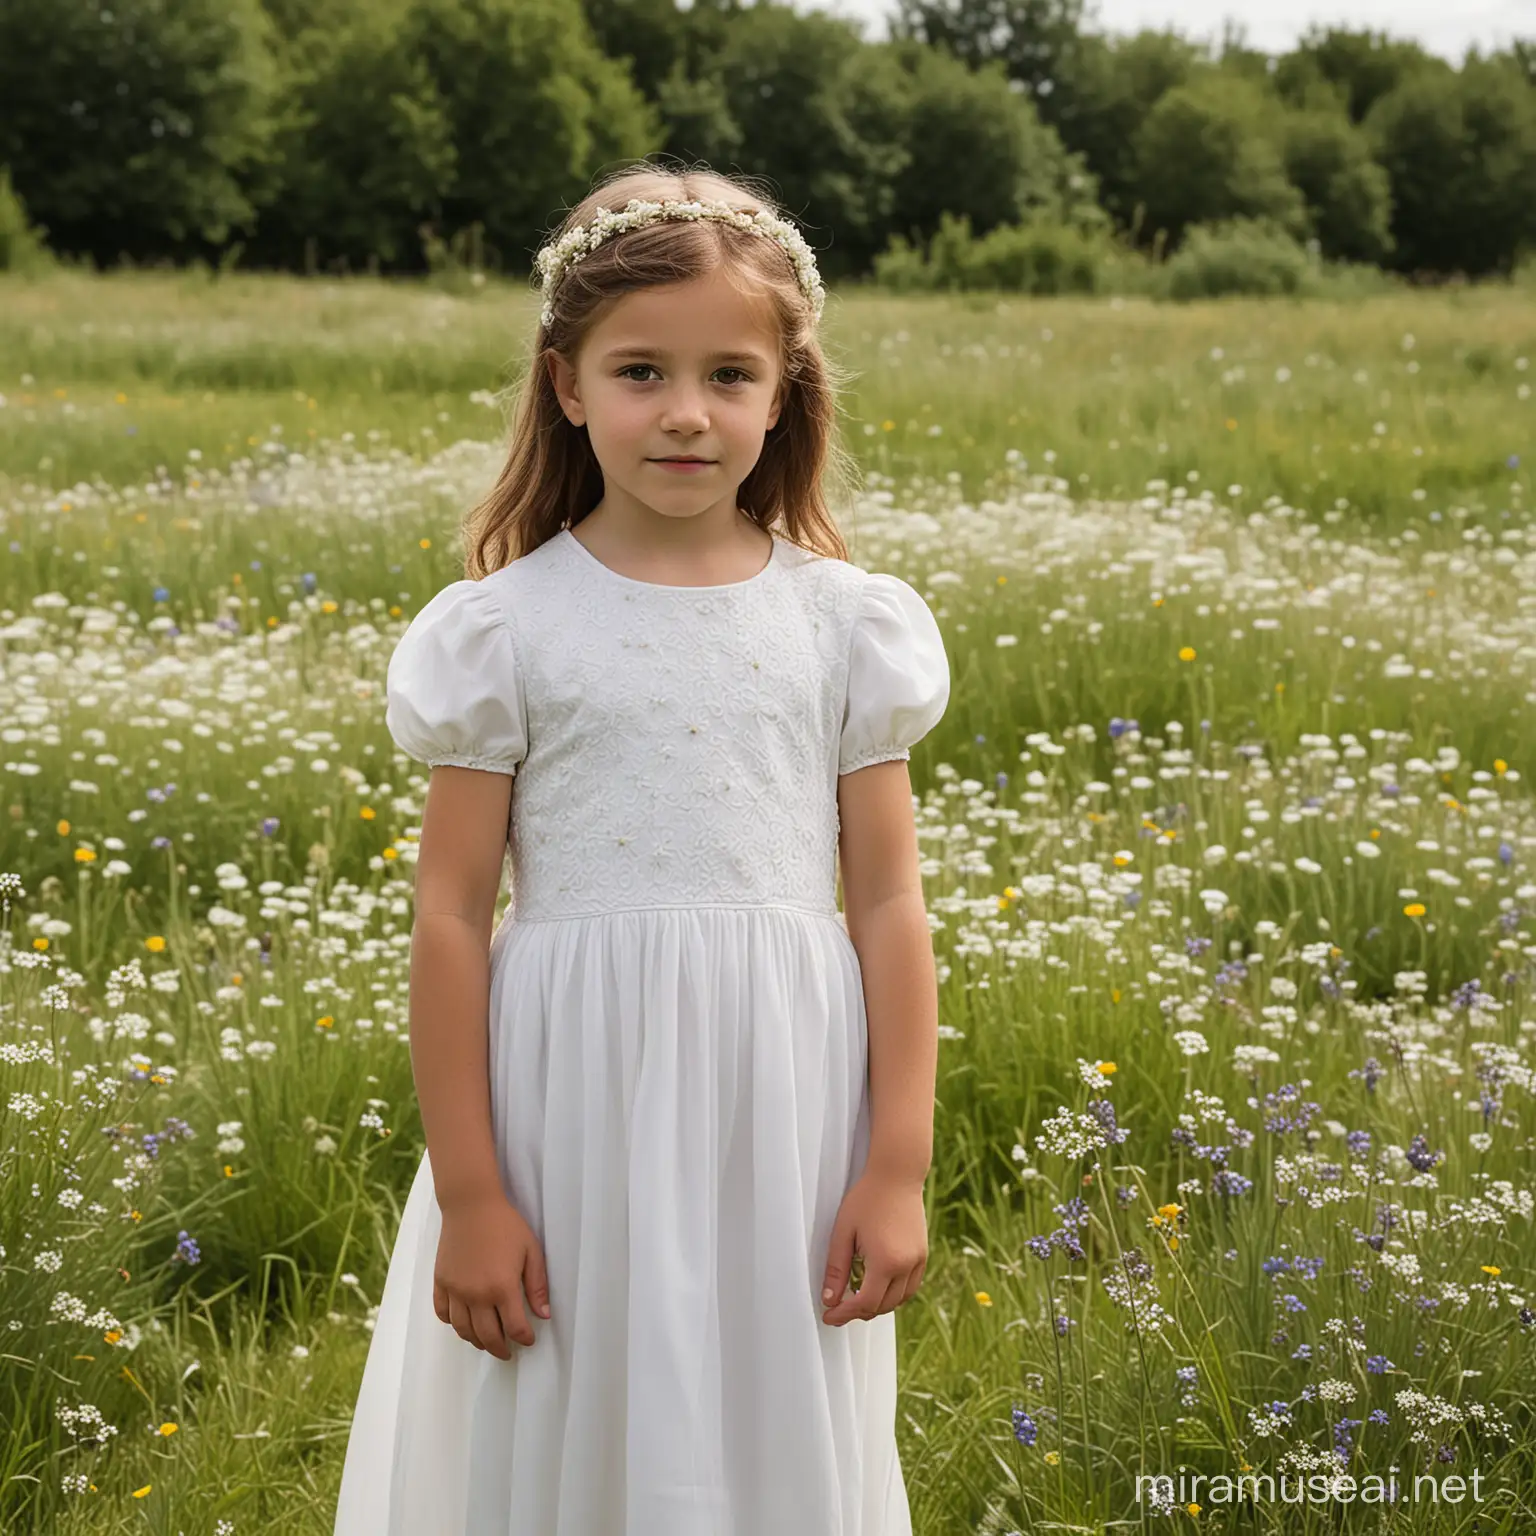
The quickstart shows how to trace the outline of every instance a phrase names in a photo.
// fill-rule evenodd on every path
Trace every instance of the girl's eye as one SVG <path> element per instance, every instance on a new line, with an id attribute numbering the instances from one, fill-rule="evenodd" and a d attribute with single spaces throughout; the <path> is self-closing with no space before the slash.
<path id="1" fill-rule="evenodd" d="M 644 370 L 655 371 L 653 365 L 645 364 L 630 365 L 619 372 L 619 377 L 627 377 L 638 371 Z M 727 366 L 715 371 L 719 373 L 724 373 L 737 375 L 740 382 L 749 381 L 750 377 L 744 370 Z M 650 382 L 645 379 L 637 379 L 633 382 Z"/>

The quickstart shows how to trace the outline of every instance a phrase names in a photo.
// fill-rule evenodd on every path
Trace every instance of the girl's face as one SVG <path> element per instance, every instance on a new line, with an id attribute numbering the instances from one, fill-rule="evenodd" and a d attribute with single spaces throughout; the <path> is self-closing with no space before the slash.
<path id="1" fill-rule="evenodd" d="M 735 517 L 737 489 L 761 456 L 766 434 L 780 414 L 778 341 L 762 315 L 717 271 L 702 279 L 627 294 L 588 332 L 573 366 L 560 356 L 550 357 L 553 384 L 568 420 L 586 427 L 605 482 L 604 503 L 686 520 L 713 511 L 728 519 Z M 686 455 L 708 461 L 691 469 L 670 468 L 662 460 Z"/>

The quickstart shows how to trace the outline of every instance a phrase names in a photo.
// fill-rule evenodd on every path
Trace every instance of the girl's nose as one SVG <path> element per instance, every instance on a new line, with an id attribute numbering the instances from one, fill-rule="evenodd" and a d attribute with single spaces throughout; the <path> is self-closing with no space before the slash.
<path id="1" fill-rule="evenodd" d="M 665 406 L 662 417 L 663 425 L 674 426 L 707 424 L 708 418 L 707 407 L 701 397 L 682 395 L 671 398 Z"/>

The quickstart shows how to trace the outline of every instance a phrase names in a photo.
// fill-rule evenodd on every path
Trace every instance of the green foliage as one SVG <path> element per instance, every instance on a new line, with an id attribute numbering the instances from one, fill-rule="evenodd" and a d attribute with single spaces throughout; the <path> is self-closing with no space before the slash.
<path id="1" fill-rule="evenodd" d="M 1404 271 L 1462 272 L 1470 276 L 1509 272 L 1523 249 L 1536 243 L 1536 92 L 1511 60 L 1468 60 L 1460 72 L 1438 70 L 1417 72 L 1377 103 L 1365 123 L 1377 157 L 1389 175 L 1394 205 L 1392 231 L 1397 247 L 1395 264 Z"/>
<path id="2" fill-rule="evenodd" d="M 870 258 L 883 245 L 895 204 L 895 182 L 908 161 L 909 84 L 893 50 L 865 45 L 848 21 L 820 12 L 798 13 L 786 4 L 764 3 L 735 14 L 696 61 L 689 79 L 709 79 L 713 86 L 671 95 L 694 109 L 686 121 L 697 136 L 684 138 L 682 119 L 670 125 L 667 149 L 757 178 L 776 191 L 793 216 L 803 224 L 828 280 L 867 270 Z"/>
<path id="3" fill-rule="evenodd" d="M 1163 230 L 1175 245 L 1188 225 L 1242 216 L 1269 218 L 1298 235 L 1306 229 L 1306 208 L 1300 193 L 1287 178 L 1282 149 L 1283 129 L 1279 108 L 1257 85 L 1207 68 L 1157 100 L 1135 136 L 1139 184 L 1150 230 Z"/>
<path id="4" fill-rule="evenodd" d="M 1371 156 L 1369 143 L 1364 134 L 1336 109 L 1311 109 L 1290 114 L 1285 121 L 1284 160 L 1287 177 L 1305 198 L 1311 230 L 1326 258 L 1366 262 L 1380 261 L 1391 249 L 1391 192 L 1388 174 Z"/>
<path id="5" fill-rule="evenodd" d="M 47 226 L 56 249 L 85 253 L 101 261 L 195 254 L 202 243 L 220 245 L 250 225 L 268 179 L 267 154 L 275 77 L 269 47 L 271 26 L 255 0 L 114 0 L 109 8 L 89 0 L 7 0 L 0 13 L 0 163 L 7 163 L 32 216 Z"/>
<path id="6" fill-rule="evenodd" d="M 894 291 L 999 291 L 1043 295 L 1097 292 L 1102 288 L 1105 270 L 1112 257 L 1112 244 L 1106 233 L 1036 217 L 1014 224 L 997 226 L 981 237 L 973 236 L 969 218 L 945 213 L 924 253 L 900 235 L 893 235 L 889 249 L 875 258 L 875 281 Z"/>
<path id="7" fill-rule="evenodd" d="M 0 9 L 0 163 L 55 250 L 102 262 L 167 260 L 228 270 L 238 260 L 308 270 L 434 270 L 477 227 L 470 264 L 521 272 L 555 220 L 604 171 L 654 154 L 744 173 L 776 195 L 807 230 L 828 282 L 868 277 L 879 255 L 890 273 L 912 263 L 891 236 L 920 246 L 937 236 L 944 213 L 965 218 L 980 235 L 1004 226 L 1118 227 L 1136 247 L 1176 248 L 1190 225 L 1267 219 L 1335 261 L 1390 263 L 1408 273 L 1509 274 L 1536 240 L 1536 42 L 1453 66 L 1386 34 L 1317 27 L 1289 54 L 1274 58 L 1228 35 L 1219 52 L 1168 30 L 1116 36 L 1084 32 L 1081 0 L 902 0 L 891 42 L 867 42 L 857 21 L 779 0 L 479 0 L 229 0 L 8 0 Z"/>
<path id="8" fill-rule="evenodd" d="M 562 202 L 584 191 L 595 168 L 642 156 L 658 147 L 664 130 L 657 113 L 638 93 L 624 64 L 602 56 L 576 0 L 408 0 L 398 45 L 431 82 L 454 157 L 454 172 L 440 196 L 442 222 L 450 232 L 482 221 L 491 265 L 526 271 L 531 263 L 531 246 Z"/>
<path id="9" fill-rule="evenodd" d="M 1067 148 L 1081 155 L 1097 180 L 1103 205 L 1121 227 L 1131 227 L 1141 194 L 1135 140 L 1142 123 L 1156 102 L 1168 91 L 1187 82 L 1202 57 L 1198 46 L 1172 33 L 1144 31 L 1130 37 L 1083 36 L 1065 59 L 1051 90 L 1037 99 L 1041 118 L 1055 128 Z"/>
<path id="10" fill-rule="evenodd" d="M 1048 91 L 1081 40 L 1084 0 L 899 0 L 891 25 L 892 37 L 917 41 L 976 70 L 995 62 L 1001 66 L 1007 78 L 1032 95 Z"/>
<path id="11" fill-rule="evenodd" d="M 456 169 L 456 150 L 437 85 L 423 59 L 404 44 L 400 10 L 371 9 L 331 18 L 339 24 L 304 30 L 291 50 L 285 112 L 274 145 L 281 191 L 263 210 L 254 254 L 276 264 L 365 266 L 372 260 L 413 263 L 420 253 L 419 225 L 440 215 L 441 190 L 451 185 Z"/>
<path id="12" fill-rule="evenodd" d="M 1165 271 L 1168 296 L 1181 300 L 1218 297 L 1228 295 L 1296 295 L 1305 291 L 1317 272 L 1317 260 L 1283 227 L 1265 219 L 1237 218 L 1229 220 L 1191 226 L 1179 251 L 1167 261 Z"/>
<path id="13" fill-rule="evenodd" d="M 680 9 L 673 0 L 583 0 L 583 9 L 596 42 L 606 58 L 627 61 L 634 83 L 648 99 L 656 100 L 664 83 L 684 60 L 693 12 Z"/>
<path id="14" fill-rule="evenodd" d="M 892 45 L 911 83 L 905 134 L 909 160 L 897 179 L 891 226 L 918 241 L 935 235 L 945 213 L 964 218 L 982 232 L 1035 214 L 1096 227 L 1105 223 L 1090 172 L 1061 143 L 1054 131 L 1042 124 L 1028 99 L 1012 88 L 996 62 L 973 72 L 948 56 L 913 44 Z"/>
<path id="15" fill-rule="evenodd" d="M 0 165 L 0 272 L 32 274 L 53 266 L 53 260 L 41 237 L 47 232 L 37 230 L 29 223 L 24 206 L 12 187 L 9 169 Z"/>
<path id="16" fill-rule="evenodd" d="M 1275 70 L 1275 86 L 1284 100 L 1296 106 L 1335 103 L 1343 108 L 1354 123 L 1361 123 L 1375 104 L 1413 74 L 1425 69 L 1446 70 L 1445 62 L 1429 54 L 1415 41 L 1390 39 L 1385 33 L 1313 26 L 1295 49 L 1278 60 Z"/>

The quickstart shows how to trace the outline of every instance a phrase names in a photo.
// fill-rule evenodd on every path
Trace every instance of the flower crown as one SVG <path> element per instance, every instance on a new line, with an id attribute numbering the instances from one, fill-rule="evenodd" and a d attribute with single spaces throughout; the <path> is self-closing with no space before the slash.
<path id="1" fill-rule="evenodd" d="M 826 299 L 813 254 L 795 226 L 765 211 L 747 212 L 722 201 L 672 200 L 655 201 L 631 198 L 622 211 L 600 209 L 588 225 L 574 229 L 542 248 L 534 260 L 541 277 L 544 300 L 540 318 L 546 328 L 553 322 L 551 298 L 563 275 L 609 236 L 669 219 L 718 220 L 772 239 L 782 247 L 794 266 L 798 283 L 819 320 Z"/>

